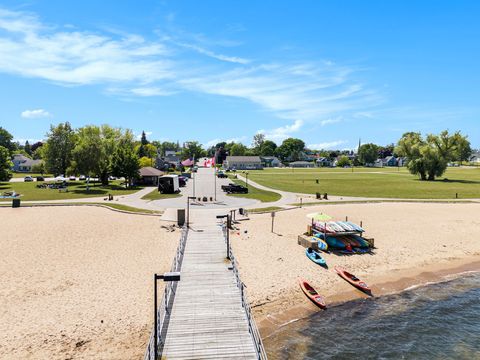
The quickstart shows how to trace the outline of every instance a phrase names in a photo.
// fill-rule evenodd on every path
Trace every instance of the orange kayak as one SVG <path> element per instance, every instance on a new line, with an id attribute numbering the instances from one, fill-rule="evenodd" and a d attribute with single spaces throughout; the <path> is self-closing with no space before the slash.
<path id="1" fill-rule="evenodd" d="M 324 297 L 319 294 L 318 293 L 306 280 L 300 279 L 299 280 L 300 286 L 302 290 L 305 294 L 314 304 L 323 309 L 326 309 L 326 303 Z"/>
<path id="2" fill-rule="evenodd" d="M 338 275 L 348 282 L 352 285 L 363 291 L 368 292 L 372 291 L 371 290 L 367 285 L 367 284 L 359 279 L 354 275 L 348 272 L 344 269 L 338 266 L 334 266 L 336 267 L 334 268 Z"/>

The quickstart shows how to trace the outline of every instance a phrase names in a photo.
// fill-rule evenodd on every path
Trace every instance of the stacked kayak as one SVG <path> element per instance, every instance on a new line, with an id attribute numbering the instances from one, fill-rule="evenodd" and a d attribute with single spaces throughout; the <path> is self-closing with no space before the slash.
<path id="1" fill-rule="evenodd" d="M 322 232 L 332 233 L 353 232 L 364 232 L 364 229 L 359 226 L 358 225 L 348 221 L 335 221 L 321 222 L 317 221 L 313 223 L 315 229 Z"/>

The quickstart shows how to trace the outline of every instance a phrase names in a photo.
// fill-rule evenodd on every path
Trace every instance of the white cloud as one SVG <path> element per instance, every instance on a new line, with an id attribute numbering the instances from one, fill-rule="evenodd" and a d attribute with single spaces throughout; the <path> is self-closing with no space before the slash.
<path id="1" fill-rule="evenodd" d="M 347 141 L 345 140 L 338 140 L 336 141 L 326 142 L 315 144 L 309 144 L 307 147 L 307 148 L 315 150 L 320 150 L 324 149 L 324 150 L 336 148 L 340 145 L 347 143 Z"/>
<path id="2" fill-rule="evenodd" d="M 323 126 L 331 124 L 334 124 L 342 121 L 342 119 L 340 118 L 337 118 L 333 119 L 328 119 L 320 121 L 320 125 Z"/>
<path id="3" fill-rule="evenodd" d="M 178 42 L 175 42 L 175 44 L 179 45 L 179 46 L 193 50 L 199 53 L 210 57 L 218 60 L 228 62 L 242 64 L 246 64 L 250 63 L 250 60 L 243 58 L 234 56 L 230 56 L 221 54 L 218 54 L 210 50 L 204 48 L 197 45 Z"/>
<path id="4" fill-rule="evenodd" d="M 21 117 L 24 118 L 30 119 L 37 118 L 47 118 L 53 116 L 49 112 L 43 109 L 35 109 L 33 110 L 26 110 L 21 113 Z"/>
<path id="5" fill-rule="evenodd" d="M 140 140 L 142 136 L 142 132 L 134 132 L 134 135 L 137 140 Z M 144 131 L 147 138 L 151 135 L 154 133 L 151 131 Z"/>
<path id="6" fill-rule="evenodd" d="M 295 120 L 293 124 L 280 127 L 268 130 L 260 130 L 256 133 L 261 133 L 265 135 L 265 138 L 277 142 L 279 142 L 289 137 L 293 133 L 299 131 L 303 124 L 303 121 L 299 120 Z"/>

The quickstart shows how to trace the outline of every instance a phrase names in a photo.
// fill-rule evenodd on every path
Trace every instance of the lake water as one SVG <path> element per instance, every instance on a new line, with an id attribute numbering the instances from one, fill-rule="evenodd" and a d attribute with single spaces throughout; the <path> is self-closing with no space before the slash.
<path id="1" fill-rule="evenodd" d="M 457 279 L 410 289 L 398 294 L 348 302 L 317 313 L 308 318 L 291 323 L 281 328 L 264 342 L 270 360 L 279 359 L 466 359 L 480 359 L 480 273 L 468 273 Z"/>

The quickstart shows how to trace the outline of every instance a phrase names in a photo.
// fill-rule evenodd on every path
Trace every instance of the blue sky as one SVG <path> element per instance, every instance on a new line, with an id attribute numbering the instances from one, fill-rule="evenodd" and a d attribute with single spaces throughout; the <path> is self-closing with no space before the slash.
<path id="1" fill-rule="evenodd" d="M 480 1 L 272 1 L 106 1 L 4 1 L 0 2 L 0 126 L 7 128 L 19 141 L 43 139 L 51 123 L 69 121 L 76 127 L 88 124 L 108 124 L 131 129 L 137 134 L 146 131 L 150 139 L 177 141 L 198 140 L 206 146 L 222 140 L 235 140 L 249 145 L 254 134 L 260 132 L 278 143 L 289 136 L 302 138 L 311 148 L 355 148 L 359 140 L 384 144 L 395 142 L 405 131 L 436 132 L 444 129 L 459 130 L 468 135 L 474 147 L 480 147 L 480 105 L 478 101 L 480 78 Z"/>

